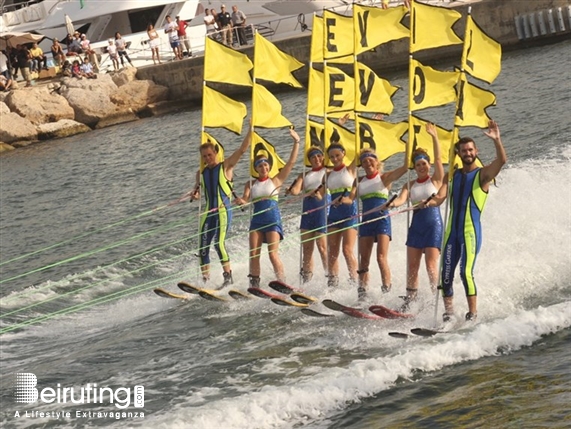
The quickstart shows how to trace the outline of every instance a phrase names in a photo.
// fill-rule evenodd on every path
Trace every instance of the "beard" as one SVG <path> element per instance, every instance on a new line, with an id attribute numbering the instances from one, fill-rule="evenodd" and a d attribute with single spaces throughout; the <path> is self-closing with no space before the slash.
<path id="1" fill-rule="evenodd" d="M 469 166 L 473 164 L 476 160 L 476 157 L 474 156 L 467 155 L 461 158 L 463 164 L 467 166 Z"/>

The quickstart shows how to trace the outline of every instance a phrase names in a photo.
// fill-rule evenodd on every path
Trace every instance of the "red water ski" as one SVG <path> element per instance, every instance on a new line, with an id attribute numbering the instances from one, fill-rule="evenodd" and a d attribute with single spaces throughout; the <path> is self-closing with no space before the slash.
<path id="1" fill-rule="evenodd" d="M 380 305 L 373 305 L 369 307 L 369 311 L 383 318 L 390 319 L 410 318 L 414 318 L 414 315 L 405 313 L 402 313 L 388 308 Z"/>
<path id="2" fill-rule="evenodd" d="M 382 320 L 383 318 L 379 316 L 365 313 L 359 309 L 351 307 L 345 306 L 332 300 L 327 299 L 322 301 L 322 304 L 326 307 L 332 310 L 342 312 L 347 315 L 352 317 L 373 320 Z"/>
<path id="3" fill-rule="evenodd" d="M 251 287 L 247 289 L 249 293 L 257 297 L 262 298 L 270 299 L 272 298 L 283 299 L 283 296 L 281 295 L 274 294 L 270 292 L 257 287 Z"/>

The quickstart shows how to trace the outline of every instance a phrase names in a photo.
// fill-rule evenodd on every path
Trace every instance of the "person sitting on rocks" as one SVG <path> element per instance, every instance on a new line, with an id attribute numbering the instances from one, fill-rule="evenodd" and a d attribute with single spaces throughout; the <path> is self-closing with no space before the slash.
<path id="1" fill-rule="evenodd" d="M 12 86 L 13 82 L 12 79 L 6 78 L 4 75 L 0 74 L 0 91 L 9 91 Z"/>
<path id="2" fill-rule="evenodd" d="M 99 63 L 96 51 L 92 49 L 90 45 L 90 41 L 87 39 L 85 34 L 83 34 L 82 33 L 80 42 L 83 52 L 88 56 L 93 68 L 95 72 L 99 72 Z"/>
<path id="3" fill-rule="evenodd" d="M 79 37 L 79 33 L 75 31 L 74 35 L 69 42 L 68 47 L 68 51 L 67 56 L 74 56 L 79 55 L 83 53 L 83 49 L 82 49 Z"/>
<path id="4" fill-rule="evenodd" d="M 97 75 L 93 72 L 93 67 L 91 63 L 90 62 L 89 57 L 86 56 L 82 65 L 81 66 L 81 70 L 84 76 L 89 79 L 96 79 Z"/>
<path id="5" fill-rule="evenodd" d="M 71 61 L 65 60 L 62 66 L 62 75 L 66 77 L 72 77 L 72 66 L 70 62 Z"/>
<path id="6" fill-rule="evenodd" d="M 31 72 L 36 72 L 34 71 L 40 72 L 43 63 L 43 69 L 47 70 L 47 58 L 44 54 L 42 49 L 38 45 L 37 43 L 33 43 L 32 47 L 29 52 L 31 56 Z"/>
<path id="7" fill-rule="evenodd" d="M 80 64 L 78 60 L 74 60 L 71 68 L 71 72 L 72 76 L 76 78 L 81 79 L 83 78 L 83 73 L 81 69 Z"/>

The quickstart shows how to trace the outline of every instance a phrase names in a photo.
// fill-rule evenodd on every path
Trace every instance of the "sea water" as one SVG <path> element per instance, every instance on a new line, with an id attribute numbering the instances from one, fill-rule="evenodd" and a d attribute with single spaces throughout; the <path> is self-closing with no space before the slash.
<path id="1" fill-rule="evenodd" d="M 429 338 L 394 339 L 387 332 L 435 326 L 435 306 L 423 268 L 415 320 L 369 321 L 342 316 L 321 319 L 309 318 L 296 309 L 278 307 L 263 299 L 214 303 L 193 296 L 187 301 L 160 298 L 151 291 L 156 287 L 183 294 L 175 285 L 180 280 L 196 282 L 199 202 L 176 201 L 195 185 L 200 111 L 180 112 L 19 149 L 0 158 L 1 343 L 2 427 L 25 427 L 300 428 L 462 427 L 469 428 L 571 427 L 571 381 L 569 347 L 571 338 L 570 195 L 568 180 L 571 154 L 569 80 L 571 42 L 505 53 L 502 72 L 491 88 L 499 100 L 488 112 L 499 124 L 509 160 L 492 187 L 483 218 L 484 242 L 475 268 L 479 295 L 477 324 L 460 322 L 467 308 L 461 285 L 457 278 L 455 305 L 459 322 L 446 333 Z M 130 406 L 122 411 L 107 395 L 102 402 L 39 401 L 29 404 L 15 402 L 16 374 L 34 373 L 38 389 L 105 387 L 123 398 L 129 388 Z M 378 271 L 372 263 L 371 302 L 396 308 L 404 295 L 406 215 L 394 216 L 389 260 L 393 275 L 393 291 L 382 296 Z M 290 284 L 298 285 L 300 199 L 280 197 L 286 236 L 280 248 Z M 236 289 L 247 289 L 249 213 L 236 210 L 228 244 Z M 315 277 L 305 290 L 312 295 L 355 305 L 357 292 L 346 283 L 347 271 L 341 268 L 342 287 L 329 291 L 316 254 Z M 303 137 L 306 98 L 302 90 L 278 94 L 287 115 Z M 286 130 L 261 131 L 287 160 L 292 143 Z M 476 139 L 484 163 L 494 159 L 493 143 L 476 128 L 462 131 Z M 420 115 L 450 129 L 453 112 L 451 107 L 422 111 Z M 395 95 L 395 121 L 406 118 L 406 90 Z M 238 194 L 248 179 L 246 158 L 236 168 L 235 181 Z M 238 146 L 242 137 L 219 134 L 228 153 Z M 212 251 L 212 285 L 223 282 L 219 262 Z M 263 284 L 274 278 L 265 252 L 261 263 Z M 135 407 L 135 386 L 144 387 L 144 407 Z M 406 89 L 406 73 L 386 77 Z M 399 155 L 387 162 L 386 170 L 403 162 Z M 436 318 L 439 322 L 443 304 L 439 301 Z M 302 172 L 300 160 L 293 173 Z"/>

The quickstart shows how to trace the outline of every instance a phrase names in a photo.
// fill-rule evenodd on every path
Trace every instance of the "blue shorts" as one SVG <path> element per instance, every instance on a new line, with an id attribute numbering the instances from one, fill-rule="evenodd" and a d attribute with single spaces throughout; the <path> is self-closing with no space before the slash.
<path id="1" fill-rule="evenodd" d="M 302 215 L 300 225 L 300 229 L 312 232 L 321 233 L 326 233 L 327 215 L 327 206 L 329 198 L 325 198 L 319 201 L 317 198 L 305 197 L 303 203 L 303 211 L 304 213 L 310 210 L 313 212 Z"/>
<path id="2" fill-rule="evenodd" d="M 177 40 L 178 41 L 174 41 L 170 42 L 171 48 L 173 48 L 173 49 L 180 46 L 180 42 Z"/>
<path id="3" fill-rule="evenodd" d="M 423 249 L 428 247 L 440 249 L 442 244 L 443 224 L 439 208 L 434 207 L 424 209 L 415 211 L 409 229 L 406 244 L 409 247 L 420 249 Z"/>
<path id="4" fill-rule="evenodd" d="M 387 235 L 391 240 L 392 234 L 390 217 L 383 217 L 379 219 L 368 223 L 364 223 L 359 226 L 359 236 L 362 237 L 375 237 L 375 238 L 379 235 Z M 375 213 L 373 217 L 367 216 L 363 217 L 363 223 L 371 220 L 382 216 L 386 216 L 386 212 L 378 212 L 380 213 Z"/>
<path id="5" fill-rule="evenodd" d="M 353 227 L 357 224 L 357 202 L 354 200 L 352 204 L 340 204 L 336 207 L 337 206 L 331 206 L 328 218 L 328 227 L 338 229 L 342 229 L 346 228 Z"/>

